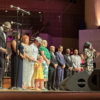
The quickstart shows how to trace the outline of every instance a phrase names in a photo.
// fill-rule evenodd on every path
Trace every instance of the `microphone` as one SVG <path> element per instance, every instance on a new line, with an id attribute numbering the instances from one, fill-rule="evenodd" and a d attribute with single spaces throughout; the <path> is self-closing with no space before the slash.
<path id="1" fill-rule="evenodd" d="M 16 7 L 12 5 L 10 5 L 10 8 L 13 8 L 17 10 L 21 10 L 20 9 L 19 7 Z"/>
<path id="2" fill-rule="evenodd" d="M 12 30 L 13 29 L 9 28 L 3 24 L 2 26 L 10 30 L 11 32 Z"/>
<path id="3" fill-rule="evenodd" d="M 10 8 L 13 8 L 22 12 L 28 15 L 30 15 L 30 12 L 24 10 L 19 7 L 16 7 L 12 5 L 10 5 Z"/>
<path id="4" fill-rule="evenodd" d="M 99 52 L 96 51 L 93 53 L 97 54 Z M 91 50 L 95 49 L 93 48 L 92 46 Z"/>
<path id="5" fill-rule="evenodd" d="M 28 15 L 30 15 L 30 12 L 26 11 L 22 9 L 20 9 L 20 11 Z"/>
<path id="6" fill-rule="evenodd" d="M 23 25 L 20 23 L 15 22 L 11 21 L 11 24 L 13 24 L 21 26 Z"/>

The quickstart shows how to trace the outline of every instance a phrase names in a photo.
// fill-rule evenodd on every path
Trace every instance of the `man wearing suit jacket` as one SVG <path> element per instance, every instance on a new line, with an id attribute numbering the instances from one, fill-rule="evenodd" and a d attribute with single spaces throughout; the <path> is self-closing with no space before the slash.
<path id="1" fill-rule="evenodd" d="M 58 90 L 58 85 L 59 85 L 62 80 L 63 82 L 64 77 L 64 73 L 65 63 L 64 57 L 62 53 L 63 49 L 63 46 L 59 46 L 58 51 L 57 53 L 56 51 L 56 56 L 58 63 L 57 69 L 56 72 L 57 70 L 56 75 L 56 86 Z"/>
<path id="2" fill-rule="evenodd" d="M 48 90 L 53 90 L 51 89 L 56 90 L 57 90 L 54 85 L 55 85 L 56 73 L 56 69 L 58 65 L 58 63 L 56 57 L 54 53 L 55 52 L 55 48 L 56 47 L 52 46 L 50 48 L 50 54 L 51 58 L 49 67 L 49 71 L 48 84 Z"/>
<path id="3" fill-rule="evenodd" d="M 10 22 L 6 22 L 3 24 L 7 27 L 1 26 L 0 29 L 0 86 L 1 88 L 1 84 L 4 72 L 7 62 L 5 61 L 9 61 L 9 56 L 7 56 L 6 42 L 7 42 L 6 32 L 9 31 L 10 27 L 11 29 L 11 25 Z"/>
<path id="4" fill-rule="evenodd" d="M 65 63 L 66 66 L 64 70 L 64 78 L 66 78 L 72 75 L 73 64 L 72 59 L 70 55 L 70 49 L 68 49 L 70 48 L 66 49 L 66 54 L 64 55 Z"/>

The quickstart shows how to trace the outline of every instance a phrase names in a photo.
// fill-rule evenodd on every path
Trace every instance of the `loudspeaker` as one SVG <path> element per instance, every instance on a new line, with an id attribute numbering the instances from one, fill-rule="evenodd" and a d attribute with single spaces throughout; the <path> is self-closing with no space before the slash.
<path id="1" fill-rule="evenodd" d="M 59 88 L 63 90 L 77 91 L 90 91 L 90 89 L 88 85 L 88 81 L 89 75 L 87 71 L 82 71 L 84 72 L 77 73 L 74 75 L 70 77 L 65 79 L 59 84 Z"/>
<path id="2" fill-rule="evenodd" d="M 80 25 L 80 30 L 86 29 L 86 25 L 85 22 L 81 22 Z"/>
<path id="3" fill-rule="evenodd" d="M 95 69 L 90 76 L 88 80 L 88 84 L 90 89 L 93 91 L 100 91 L 100 69 Z"/>

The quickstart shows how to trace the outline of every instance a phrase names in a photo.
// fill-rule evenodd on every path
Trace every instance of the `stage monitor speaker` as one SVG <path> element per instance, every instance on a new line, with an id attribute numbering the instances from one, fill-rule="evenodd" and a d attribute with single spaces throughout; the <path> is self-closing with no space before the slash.
<path id="1" fill-rule="evenodd" d="M 85 22 L 80 22 L 80 30 L 86 29 L 86 25 Z"/>
<path id="2" fill-rule="evenodd" d="M 88 85 L 88 81 L 89 75 L 87 71 L 82 71 L 84 72 L 77 73 L 74 75 L 70 77 L 65 79 L 59 84 L 59 88 L 63 90 L 77 91 L 90 91 L 90 89 Z"/>
<path id="3" fill-rule="evenodd" d="M 90 89 L 93 91 L 100 91 L 100 69 L 95 69 L 90 76 L 88 80 L 88 84 Z"/>

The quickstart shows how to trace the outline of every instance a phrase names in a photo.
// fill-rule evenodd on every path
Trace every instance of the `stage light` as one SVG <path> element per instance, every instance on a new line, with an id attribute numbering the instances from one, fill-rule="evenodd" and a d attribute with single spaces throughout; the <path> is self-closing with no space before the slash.
<path id="1" fill-rule="evenodd" d="M 70 54 L 73 54 L 73 52 L 70 52 Z"/>
<path id="2" fill-rule="evenodd" d="M 40 14 L 41 14 L 41 12 L 37 12 Z"/>
<path id="3" fill-rule="evenodd" d="M 5 12 L 8 12 L 6 9 Z"/>

